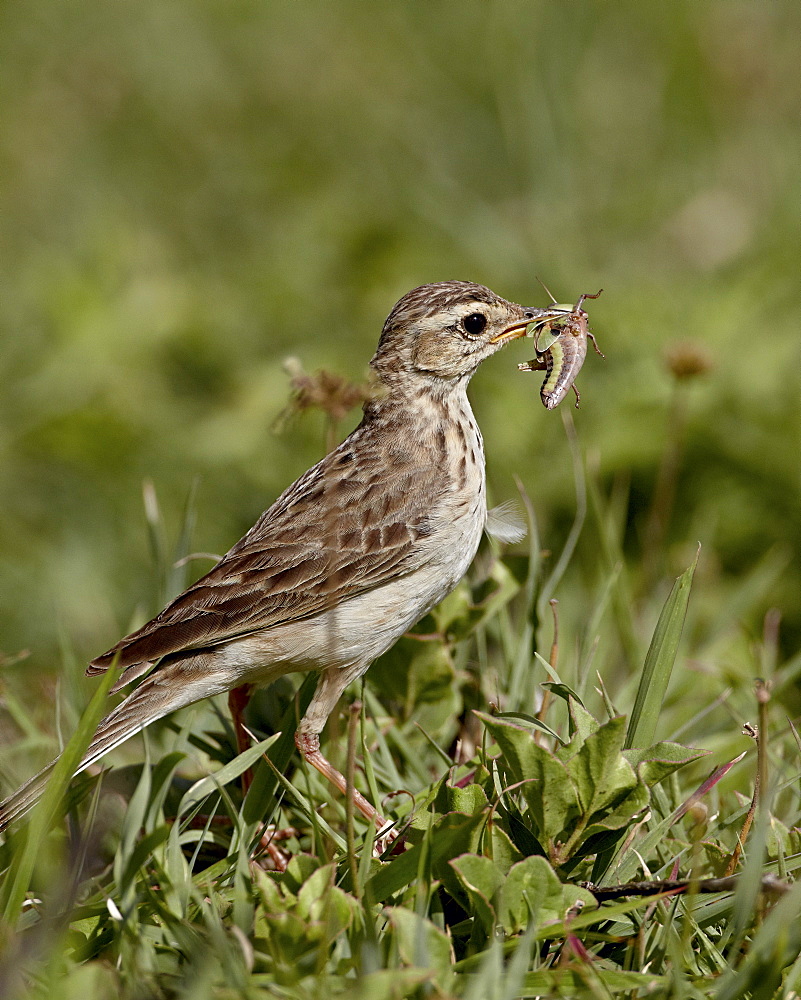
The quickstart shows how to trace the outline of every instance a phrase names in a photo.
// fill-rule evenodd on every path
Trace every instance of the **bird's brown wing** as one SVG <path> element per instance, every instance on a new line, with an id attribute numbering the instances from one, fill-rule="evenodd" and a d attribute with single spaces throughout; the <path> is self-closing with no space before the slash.
<path id="1" fill-rule="evenodd" d="M 360 430 L 290 487 L 212 570 L 172 601 L 159 615 L 90 663 L 88 674 L 104 672 L 114 662 L 125 671 L 123 683 L 136 676 L 152 662 L 173 653 L 220 644 L 243 635 L 309 617 L 418 568 L 424 558 L 419 541 L 430 533 L 430 504 L 442 487 L 441 467 L 414 448 L 404 461 L 392 460 L 392 475 L 386 475 L 387 463 L 376 460 L 372 441 L 357 438 Z M 422 510 L 413 497 L 428 497 L 429 504 Z"/>

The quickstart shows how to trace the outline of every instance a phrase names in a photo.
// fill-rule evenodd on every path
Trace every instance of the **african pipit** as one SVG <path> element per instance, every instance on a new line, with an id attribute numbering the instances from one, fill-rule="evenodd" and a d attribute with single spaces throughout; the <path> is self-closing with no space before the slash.
<path id="1" fill-rule="evenodd" d="M 319 736 L 344 689 L 457 584 L 475 555 L 487 518 L 483 442 L 465 391 L 478 365 L 550 311 L 516 306 L 476 283 L 449 281 L 417 287 L 398 301 L 386 321 L 371 366 L 380 391 L 365 404 L 363 422 L 339 446 L 288 488 L 210 572 L 175 599 L 156 617 L 93 661 L 86 672 L 99 675 L 116 662 L 123 671 L 115 690 L 148 675 L 101 723 L 77 771 L 83 770 L 155 720 L 206 697 L 269 683 L 285 672 L 319 670 L 316 691 L 295 735 L 296 745 L 308 761 L 343 790 L 344 780 L 319 751 Z M 43 791 L 52 763 L 0 805 L 0 830 L 29 810 Z M 368 802 L 357 795 L 356 804 L 369 818 L 377 815 Z"/>

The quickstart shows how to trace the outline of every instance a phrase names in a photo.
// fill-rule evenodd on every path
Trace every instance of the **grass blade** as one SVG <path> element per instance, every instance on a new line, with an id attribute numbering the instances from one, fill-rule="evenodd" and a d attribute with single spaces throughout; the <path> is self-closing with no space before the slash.
<path id="1" fill-rule="evenodd" d="M 685 572 L 677 578 L 659 617 L 647 655 L 630 720 L 625 744 L 626 748 L 651 746 L 654 742 L 655 731 L 679 646 L 687 611 L 691 586 L 700 551 L 700 545 L 695 559 Z"/>
<path id="2" fill-rule="evenodd" d="M 75 733 L 68 742 L 55 764 L 42 797 L 32 813 L 22 843 L 15 856 L 9 875 L 0 892 L 0 907 L 6 921 L 11 925 L 15 923 L 30 886 L 34 869 L 47 852 L 42 852 L 42 845 L 54 816 L 77 767 L 96 730 L 98 724 L 104 713 L 106 698 L 117 677 L 118 672 L 115 663 L 102 678 L 81 718 Z"/>

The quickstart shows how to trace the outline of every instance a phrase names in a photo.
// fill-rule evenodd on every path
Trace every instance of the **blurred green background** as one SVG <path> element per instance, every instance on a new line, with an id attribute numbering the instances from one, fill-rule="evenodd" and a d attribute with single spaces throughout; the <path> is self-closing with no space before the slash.
<path id="1" fill-rule="evenodd" d="M 764 568 L 742 629 L 758 636 L 765 609 L 779 607 L 785 655 L 801 642 L 801 321 L 799 254 L 801 227 L 801 9 L 795 0 L 634 2 L 277 2 L 140 0 L 136 3 L 72 2 L 0 5 L 0 653 L 31 655 L 3 669 L 3 683 L 33 701 L 63 667 L 65 648 L 77 667 L 159 608 L 142 499 L 143 480 L 154 483 L 170 539 L 178 535 L 186 499 L 195 482 L 193 550 L 224 552 L 287 484 L 322 454 L 323 416 L 303 414 L 277 435 L 272 426 L 289 399 L 285 357 L 361 379 L 390 306 L 410 287 L 433 280 L 470 278 L 527 305 L 546 303 L 537 275 L 564 301 L 605 288 L 589 315 L 607 360 L 588 356 L 575 428 L 604 491 L 618 498 L 636 588 L 643 562 L 651 559 L 650 584 L 662 589 L 704 543 L 694 599 L 697 630 L 715 619 L 761 562 Z M 514 370 L 532 351 L 527 342 L 488 362 L 474 380 L 471 397 L 485 436 L 493 502 L 514 496 L 516 474 L 533 498 L 544 548 L 559 551 L 576 507 L 573 474 L 561 415 L 542 409 L 537 378 Z M 709 370 L 678 386 L 664 354 Z M 577 577 L 565 612 L 580 623 L 582 583 Z M 656 542 L 645 542 L 661 465 Z M 589 533 L 579 549 L 589 568 L 596 543 Z"/>

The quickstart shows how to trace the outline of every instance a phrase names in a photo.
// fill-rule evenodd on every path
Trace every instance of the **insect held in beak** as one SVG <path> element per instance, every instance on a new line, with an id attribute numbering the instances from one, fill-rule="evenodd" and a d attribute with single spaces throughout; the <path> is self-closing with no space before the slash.
<path id="1" fill-rule="evenodd" d="M 535 342 L 536 358 L 518 365 L 518 369 L 524 371 L 545 370 L 546 376 L 541 391 L 541 399 L 546 408 L 553 409 L 564 399 L 571 387 L 576 395 L 576 409 L 579 405 L 580 394 L 575 384 L 575 380 L 584 362 L 587 351 L 587 338 L 591 338 L 596 353 L 604 357 L 588 325 L 588 315 L 581 307 L 585 299 L 597 299 L 603 290 L 597 293 L 581 295 L 575 306 L 557 304 L 554 299 L 554 310 L 564 310 L 563 315 L 542 320 L 532 325 L 532 332 Z"/>

